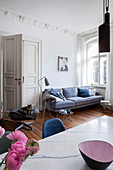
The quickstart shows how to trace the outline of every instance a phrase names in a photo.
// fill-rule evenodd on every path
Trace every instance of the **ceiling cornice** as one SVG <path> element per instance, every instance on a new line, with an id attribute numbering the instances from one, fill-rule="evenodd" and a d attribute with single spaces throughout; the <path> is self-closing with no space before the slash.
<path id="1" fill-rule="evenodd" d="M 98 36 L 98 28 L 94 28 L 94 29 L 89 30 L 85 32 L 81 33 L 78 35 L 80 39 L 81 38 L 82 38 L 94 35 L 94 36 Z M 111 23 L 110 24 L 110 29 L 112 32 L 113 28 L 113 22 Z"/>
<path id="2" fill-rule="evenodd" d="M 79 34 L 79 38 L 82 38 L 87 37 L 93 35 L 97 35 L 98 31 L 97 33 L 98 29 L 96 27 L 95 29 L 89 30 L 85 32 Z"/>
<path id="3" fill-rule="evenodd" d="M 75 36 L 77 35 L 76 32 L 74 32 L 68 29 L 64 29 L 58 26 L 54 26 L 48 23 L 46 23 L 42 22 L 37 19 L 27 16 L 26 16 L 22 14 L 16 13 L 18 12 L 11 11 L 11 10 L 0 7 L 0 16 L 2 16 L 15 21 L 22 23 L 28 24 L 38 28 L 43 29 L 50 31 L 54 31 L 63 33 L 68 35 L 76 37 Z"/>

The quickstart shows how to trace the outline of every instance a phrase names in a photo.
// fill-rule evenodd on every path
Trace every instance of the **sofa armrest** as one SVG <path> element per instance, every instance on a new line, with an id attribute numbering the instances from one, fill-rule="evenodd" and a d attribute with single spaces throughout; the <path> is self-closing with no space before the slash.
<path id="1" fill-rule="evenodd" d="M 51 106 L 52 108 L 52 103 L 53 99 L 50 99 L 46 100 L 46 106 L 45 104 L 46 109 L 50 110 Z"/>

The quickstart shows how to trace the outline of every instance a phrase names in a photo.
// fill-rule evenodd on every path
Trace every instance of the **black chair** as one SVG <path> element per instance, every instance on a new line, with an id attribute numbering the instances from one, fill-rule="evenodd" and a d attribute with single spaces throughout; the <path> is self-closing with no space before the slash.
<path id="1" fill-rule="evenodd" d="M 36 108 L 33 109 L 33 113 L 31 114 L 25 113 L 23 110 L 23 113 L 21 109 L 23 108 L 19 109 L 21 108 L 13 108 L 12 110 L 11 108 L 10 114 L 10 118 L 13 120 L 19 120 L 18 123 L 19 124 L 21 125 L 14 130 L 17 130 L 23 127 L 24 126 L 25 126 L 30 129 L 33 130 L 33 128 L 28 124 L 32 124 L 34 122 L 26 122 L 23 120 L 35 120 L 39 112 L 40 111 Z M 25 122 L 20 122 L 23 121 Z"/>
<path id="2" fill-rule="evenodd" d="M 11 146 L 12 140 L 11 140 L 6 137 L 10 132 L 11 131 L 6 131 L 2 137 L 1 139 L 0 137 L 0 154 L 7 152 L 8 152 L 8 150 Z"/>
<path id="3" fill-rule="evenodd" d="M 50 136 L 56 134 L 65 130 L 65 128 L 61 120 L 57 118 L 53 118 L 53 119 L 48 120 L 44 122 L 42 132 L 42 138 L 45 138 Z"/>

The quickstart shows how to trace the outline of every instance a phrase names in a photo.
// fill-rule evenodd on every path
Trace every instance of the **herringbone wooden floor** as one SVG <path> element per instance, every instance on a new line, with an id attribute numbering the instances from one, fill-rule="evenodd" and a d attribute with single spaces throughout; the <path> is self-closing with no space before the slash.
<path id="1" fill-rule="evenodd" d="M 74 112 L 72 116 L 71 117 L 72 120 L 65 120 L 65 122 L 62 115 L 61 114 L 60 118 L 63 122 L 64 120 L 64 124 L 67 130 L 68 129 L 74 127 L 89 121 L 95 119 L 104 115 L 105 115 L 102 111 L 100 106 L 99 105 L 97 106 L 92 106 L 80 109 L 77 109 L 72 112 Z M 37 117 L 37 118 L 32 125 L 33 129 L 34 128 L 33 132 L 32 130 L 24 129 L 26 128 L 21 128 L 21 131 L 25 133 L 29 139 L 35 138 L 36 140 L 40 140 L 42 137 L 42 128 L 44 121 L 48 120 L 49 119 L 50 119 L 49 113 L 46 110 L 45 118 L 43 122 L 42 119 L 42 112 L 40 112 L 38 116 Z M 111 116 L 113 117 L 113 116 L 111 113 L 106 115 Z M 52 114 L 53 118 L 55 117 L 53 113 Z"/>

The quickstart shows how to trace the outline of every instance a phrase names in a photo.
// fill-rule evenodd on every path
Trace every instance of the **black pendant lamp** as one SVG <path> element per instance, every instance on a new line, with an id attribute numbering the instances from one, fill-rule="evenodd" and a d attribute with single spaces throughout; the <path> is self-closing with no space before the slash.
<path id="1" fill-rule="evenodd" d="M 110 52 L 110 13 L 108 12 L 109 8 L 109 0 L 103 0 L 103 14 L 104 22 L 103 24 L 99 26 L 99 50 L 100 54 L 102 52 Z"/>

